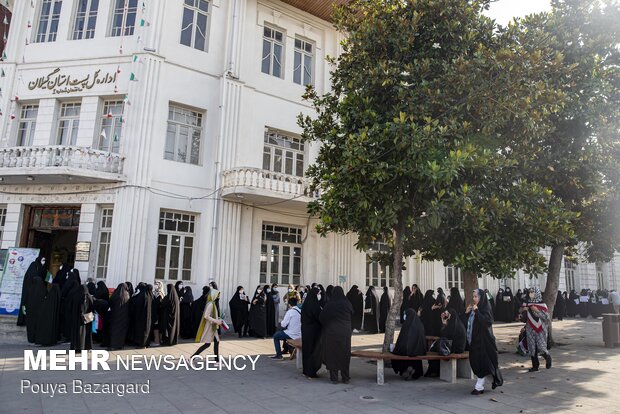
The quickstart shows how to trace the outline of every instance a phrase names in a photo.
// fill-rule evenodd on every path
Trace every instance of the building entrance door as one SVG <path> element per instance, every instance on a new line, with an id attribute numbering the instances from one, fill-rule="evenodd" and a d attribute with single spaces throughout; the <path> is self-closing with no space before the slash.
<path id="1" fill-rule="evenodd" d="M 80 216 L 80 207 L 70 206 L 30 206 L 25 215 L 27 226 L 26 240 L 21 244 L 27 247 L 40 249 L 41 255 L 46 257 L 49 271 L 54 275 L 63 263 L 67 263 L 72 267 L 74 266 Z"/>

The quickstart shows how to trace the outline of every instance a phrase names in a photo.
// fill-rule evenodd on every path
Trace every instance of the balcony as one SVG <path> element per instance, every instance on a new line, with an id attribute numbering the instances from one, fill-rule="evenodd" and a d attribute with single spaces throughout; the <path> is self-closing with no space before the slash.
<path id="1" fill-rule="evenodd" d="M 291 208 L 304 208 L 313 198 L 307 195 L 309 183 L 305 178 L 251 167 L 240 167 L 225 171 L 223 175 L 223 184 L 222 197 L 226 199 L 248 202 L 257 205 L 276 205 Z"/>
<path id="2" fill-rule="evenodd" d="M 314 0 L 310 1 L 306 0 L 282 0 L 286 3 L 292 6 L 307 12 L 325 20 L 330 20 L 330 18 L 334 5 L 339 5 L 344 4 L 348 2 L 348 0 Z"/>
<path id="3" fill-rule="evenodd" d="M 126 179 L 123 174 L 124 158 L 119 155 L 83 147 L 65 146 L 34 146 L 32 147 L 12 147 L 0 149 L 0 177 L 3 184 L 23 184 L 33 182 L 47 184 L 70 183 L 104 183 L 125 181 Z"/>

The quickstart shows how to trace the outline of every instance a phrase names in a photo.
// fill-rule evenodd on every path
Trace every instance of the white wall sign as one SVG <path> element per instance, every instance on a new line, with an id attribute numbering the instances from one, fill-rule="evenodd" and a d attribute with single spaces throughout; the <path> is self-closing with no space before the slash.
<path id="1" fill-rule="evenodd" d="M 9 248 L 6 263 L 0 284 L 0 314 L 9 314 L 16 315 L 18 314 L 21 297 L 23 280 L 26 272 L 31 263 L 39 256 L 39 249 L 23 248 Z"/>

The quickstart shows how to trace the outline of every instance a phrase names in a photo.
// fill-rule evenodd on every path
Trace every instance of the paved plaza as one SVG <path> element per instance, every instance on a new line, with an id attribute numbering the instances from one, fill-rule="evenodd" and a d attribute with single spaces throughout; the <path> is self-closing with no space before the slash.
<path id="1" fill-rule="evenodd" d="M 500 361 L 505 380 L 504 386 L 494 391 L 488 389 L 482 396 L 470 396 L 474 381 L 459 379 L 457 384 L 449 384 L 436 379 L 424 379 L 407 382 L 394 375 L 391 369 L 386 368 L 386 385 L 376 386 L 376 366 L 358 358 L 351 359 L 351 384 L 331 384 L 323 367 L 319 379 L 306 379 L 296 367 L 294 361 L 275 361 L 268 358 L 274 353 L 272 340 L 239 339 L 232 335 L 224 336 L 220 349 L 222 355 L 260 355 L 256 371 L 118 371 L 113 363 L 111 371 L 23 371 L 23 344 L 0 344 L 0 413 L 172 413 L 328 413 L 347 414 L 376 413 L 558 413 L 573 412 L 620 413 L 620 348 L 611 349 L 603 347 L 600 320 L 573 319 L 554 323 L 555 335 L 562 345 L 553 349 L 554 368 L 531 374 L 526 372 L 530 365 L 529 358 L 515 354 L 515 338 L 522 324 L 498 324 L 494 327 L 500 350 Z M 20 381 L 25 378 L 35 382 L 70 382 L 77 378 L 90 382 L 144 382 L 150 378 L 150 395 L 91 395 L 67 394 L 54 396 L 20 393 Z M 190 356 L 198 345 L 191 343 L 183 343 L 173 347 L 121 351 L 112 354 L 125 355 L 138 352 L 149 355 L 168 354 Z M 384 335 L 353 335 L 353 349 L 363 349 L 379 347 Z M 66 344 L 53 349 L 66 349 Z"/>

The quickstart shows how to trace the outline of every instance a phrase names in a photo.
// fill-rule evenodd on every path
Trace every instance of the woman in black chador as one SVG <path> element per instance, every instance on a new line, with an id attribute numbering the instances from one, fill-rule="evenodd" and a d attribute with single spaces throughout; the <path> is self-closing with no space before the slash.
<path id="1" fill-rule="evenodd" d="M 354 312 L 352 322 L 352 329 L 358 331 L 362 329 L 362 321 L 364 309 L 364 298 L 363 294 L 359 289 L 358 285 L 353 285 L 349 291 L 346 296 L 353 308 Z"/>
<path id="2" fill-rule="evenodd" d="M 413 284 L 412 286 L 410 299 L 409 302 L 409 307 L 410 307 L 417 313 L 420 309 L 422 305 L 423 301 L 423 295 L 417 284 Z"/>
<path id="3" fill-rule="evenodd" d="M 303 364 L 303 374 L 308 377 L 313 378 L 317 377 L 317 373 L 321 367 L 322 363 L 321 332 L 320 313 L 321 315 L 320 296 L 320 290 L 317 288 L 312 288 L 305 298 L 301 312 L 301 329 L 303 348 L 302 356 Z"/>
<path id="4" fill-rule="evenodd" d="M 30 293 L 31 293 L 31 285 L 35 277 L 39 277 L 43 281 L 45 280 L 46 272 L 45 263 L 46 259 L 44 257 L 40 256 L 30 264 L 25 274 L 22 284 L 22 290 L 21 299 L 17 321 L 17 326 L 22 326 L 26 324 L 27 317 L 24 309 L 27 305 Z"/>
<path id="5" fill-rule="evenodd" d="M 506 287 L 502 299 L 504 307 L 503 316 L 503 321 L 508 323 L 510 322 L 514 322 L 515 318 L 513 313 L 514 305 L 514 297 L 510 287 Z"/>
<path id="6" fill-rule="evenodd" d="M 243 286 L 238 286 L 235 293 L 229 302 L 229 307 L 234 329 L 240 338 L 244 336 L 248 336 L 249 325 L 248 322 L 248 311 L 249 299 L 244 290 Z"/>
<path id="7" fill-rule="evenodd" d="M 103 281 L 97 282 L 94 297 L 94 308 L 97 313 L 99 318 L 101 321 L 100 327 L 93 336 L 93 340 L 96 342 L 100 342 L 102 346 L 107 347 L 109 344 L 109 315 L 108 311 L 109 307 L 109 292 L 107 286 Z"/>
<path id="8" fill-rule="evenodd" d="M 416 312 L 411 307 L 405 311 L 404 317 L 404 321 L 397 339 L 394 349 L 392 353 L 396 355 L 415 357 L 413 356 L 421 356 L 426 354 L 426 343 L 424 327 Z M 395 373 L 402 376 L 407 372 L 406 380 L 417 379 L 422 376 L 423 372 L 422 361 L 391 360 L 391 363 Z"/>
<path id="9" fill-rule="evenodd" d="M 401 326 L 404 322 L 404 315 L 407 309 L 411 308 L 410 307 L 411 294 L 411 290 L 409 286 L 406 286 L 403 291 L 403 296 L 402 301 L 399 312 L 399 318 Z"/>
<path id="10" fill-rule="evenodd" d="M 452 287 L 450 290 L 450 297 L 448 303 L 447 308 L 454 310 L 457 314 L 459 318 L 462 318 L 465 313 L 465 309 L 464 302 L 461 296 L 458 288 Z"/>
<path id="11" fill-rule="evenodd" d="M 65 282 L 61 291 L 60 306 L 60 321 L 61 339 L 64 343 L 70 341 L 71 335 L 71 329 L 73 316 L 71 308 L 71 297 L 77 293 L 81 292 L 81 281 L 78 269 L 72 269 L 69 273 L 68 279 Z"/>
<path id="12" fill-rule="evenodd" d="M 194 301 L 193 294 L 191 287 L 187 286 L 183 288 L 183 295 L 180 299 L 180 334 L 181 338 L 186 339 L 195 339 L 196 333 L 194 329 L 193 317 L 191 308 Z"/>
<path id="13" fill-rule="evenodd" d="M 248 320 L 249 320 L 250 331 L 250 335 L 259 338 L 264 338 L 266 335 L 266 308 L 265 310 L 266 295 L 263 291 L 263 287 L 259 285 L 256 289 L 252 298 L 251 303 Z"/>
<path id="14" fill-rule="evenodd" d="M 383 288 L 383 293 L 381 297 L 379 306 L 380 310 L 379 315 L 379 332 L 384 333 L 385 331 L 386 323 L 390 307 L 391 307 L 391 301 L 388 288 L 385 285 Z"/>
<path id="15" fill-rule="evenodd" d="M 330 380 L 334 383 L 338 381 L 338 371 L 340 371 L 343 383 L 348 383 L 350 379 L 349 370 L 351 354 L 351 320 L 353 313 L 353 309 L 350 303 L 346 298 L 342 287 L 336 286 L 333 290 L 331 298 L 321 312 L 320 317 L 320 321 L 323 331 L 323 352 L 324 362 L 330 374 Z"/>
<path id="16" fill-rule="evenodd" d="M 73 292 L 69 298 L 69 305 L 71 314 L 70 337 L 70 349 L 79 353 L 84 350 L 88 350 L 92 349 L 92 321 L 85 324 L 84 315 L 88 314 L 94 310 L 94 299 L 89 293 L 87 285 L 81 285 L 77 290 Z"/>
<path id="17" fill-rule="evenodd" d="M 379 304 L 380 300 L 375 290 L 375 286 L 370 286 L 366 292 L 365 301 L 364 326 L 364 330 L 371 334 L 375 334 L 379 332 L 379 321 L 380 313 Z"/>
<path id="18" fill-rule="evenodd" d="M 47 292 L 46 283 L 38 276 L 34 276 L 29 285 L 29 292 L 25 303 L 26 311 L 26 321 L 27 339 L 29 343 L 35 343 L 36 332 L 41 321 L 42 306 Z"/>
<path id="19" fill-rule="evenodd" d="M 62 290 L 62 288 L 69 277 L 70 272 L 71 268 L 69 264 L 64 262 L 63 262 L 60 267 L 55 276 L 52 283 L 58 285 L 60 290 Z"/>
<path id="20" fill-rule="evenodd" d="M 131 318 L 130 325 L 131 329 L 130 336 L 132 343 L 139 348 L 144 348 L 150 346 L 150 338 L 152 323 L 152 303 L 153 299 L 152 286 L 142 282 L 136 288 L 136 294 L 131 298 L 129 302 Z"/>
<path id="21" fill-rule="evenodd" d="M 60 333 L 59 329 L 60 307 L 60 292 L 59 285 L 51 283 L 46 290 L 44 298 L 41 304 L 36 327 L 34 342 L 35 344 L 43 346 L 49 346 L 54 345 L 58 342 Z"/>
<path id="22" fill-rule="evenodd" d="M 566 301 L 561 291 L 558 291 L 555 304 L 553 313 L 553 317 L 559 319 L 557 320 L 562 321 L 565 316 L 566 318 Z"/>
<path id="23" fill-rule="evenodd" d="M 430 314 L 429 329 L 424 328 L 427 335 L 439 337 L 441 333 L 442 323 L 442 316 L 446 308 L 447 301 L 443 293 L 438 293 L 434 303 L 431 307 Z M 425 373 L 425 377 L 440 377 L 440 363 L 437 359 L 433 361 L 429 361 L 427 372 Z"/>
<path id="24" fill-rule="evenodd" d="M 180 303 L 177 291 L 171 283 L 166 286 L 167 290 L 167 294 L 161 302 L 160 308 L 159 325 L 161 340 L 161 345 L 169 346 L 177 344 L 180 331 Z"/>
<path id="25" fill-rule="evenodd" d="M 266 337 L 272 337 L 276 331 L 275 312 L 273 297 L 271 293 L 271 288 L 268 284 L 263 286 L 263 291 L 265 294 L 265 311 L 266 333 Z"/>
<path id="26" fill-rule="evenodd" d="M 129 299 L 129 294 L 125 283 L 120 283 L 111 296 L 109 301 L 110 337 L 109 347 L 113 350 L 123 349 L 127 337 L 127 333 L 129 326 L 129 309 L 128 305 Z"/>
<path id="27" fill-rule="evenodd" d="M 419 314 L 421 320 L 424 326 L 426 335 L 433 336 L 438 336 L 440 328 L 439 324 L 435 323 L 433 316 L 433 307 L 435 303 L 434 292 L 433 290 L 427 290 L 424 297 Z"/>
<path id="28" fill-rule="evenodd" d="M 503 378 L 499 369 L 497 349 L 495 338 L 492 331 L 493 317 L 493 313 L 488 298 L 484 291 L 480 289 L 476 289 L 473 293 L 473 305 L 468 306 L 466 311 L 467 317 L 467 340 L 469 348 L 469 358 L 471 367 L 477 379 L 472 395 L 478 395 L 484 392 L 485 377 L 491 375 L 493 378 L 492 388 L 503 385 Z"/>
<path id="29" fill-rule="evenodd" d="M 449 308 L 442 314 L 442 326 L 440 334 L 440 338 L 445 338 L 452 341 L 451 353 L 458 354 L 465 352 L 467 341 L 467 333 L 465 327 L 456 310 Z"/>

